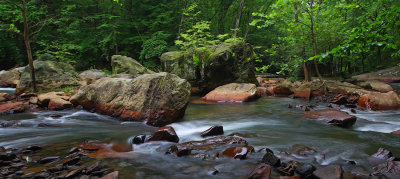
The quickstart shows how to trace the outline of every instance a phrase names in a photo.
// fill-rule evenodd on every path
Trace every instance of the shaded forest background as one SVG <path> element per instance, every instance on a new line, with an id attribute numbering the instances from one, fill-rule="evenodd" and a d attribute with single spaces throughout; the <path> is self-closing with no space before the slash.
<path id="1" fill-rule="evenodd" d="M 303 76 L 303 68 L 310 74 L 316 76 L 314 65 L 325 76 L 346 76 L 398 65 L 400 54 L 400 1 L 391 0 L 274 0 L 120 0 L 116 2 L 112 0 L 27 0 L 27 19 L 30 29 L 32 51 L 34 60 L 46 53 L 54 55 L 57 59 L 74 65 L 77 70 L 94 69 L 110 70 L 110 59 L 112 55 L 119 54 L 133 57 L 146 66 L 156 71 L 161 71 L 159 57 L 166 51 L 183 50 L 216 44 L 231 40 L 243 40 L 253 45 L 258 73 L 275 73 L 292 76 Z M 28 64 L 23 34 L 23 17 L 17 1 L 1 0 L 0 5 L 0 71 Z"/>

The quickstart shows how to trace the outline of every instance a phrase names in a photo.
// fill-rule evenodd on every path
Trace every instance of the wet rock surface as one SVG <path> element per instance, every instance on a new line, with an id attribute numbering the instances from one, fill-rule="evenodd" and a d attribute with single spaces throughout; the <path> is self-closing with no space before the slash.
<path id="1" fill-rule="evenodd" d="M 30 179 L 43 178 L 96 178 L 105 177 L 118 178 L 118 172 L 106 167 L 99 162 L 97 162 L 83 154 L 79 149 L 72 153 L 64 157 L 58 156 L 52 156 L 44 157 L 38 160 L 32 160 L 32 158 L 37 158 L 42 149 L 40 146 L 30 146 L 25 148 L 15 149 L 5 149 L 0 152 L 0 178 L 26 178 Z M 21 151 L 27 151 L 27 150 L 32 151 L 28 154 Z M 67 155 L 67 152 L 63 153 Z"/>
<path id="2" fill-rule="evenodd" d="M 259 97 L 259 93 L 255 84 L 245 83 L 232 83 L 218 87 L 210 92 L 205 96 L 200 99 L 207 101 L 228 102 L 245 102 L 253 100 L 258 98 Z"/>
<path id="3" fill-rule="evenodd" d="M 173 127 L 169 126 L 165 126 L 167 127 L 163 127 L 159 128 L 151 134 L 151 136 L 144 141 L 147 142 L 162 141 L 166 141 L 178 143 L 179 142 L 179 138 L 176 133 Z"/>
<path id="4" fill-rule="evenodd" d="M 223 126 L 213 126 L 211 127 L 205 131 L 201 132 L 200 135 L 202 137 L 214 136 L 219 135 L 223 135 L 224 133 Z"/>
<path id="5" fill-rule="evenodd" d="M 333 110 L 330 109 L 326 110 L 319 110 L 321 111 L 308 112 L 303 115 L 303 117 L 314 120 L 317 120 L 324 121 L 329 124 L 332 125 L 340 127 L 350 127 L 356 122 L 357 118 L 354 116 L 349 115 L 346 113 L 337 110 Z"/>

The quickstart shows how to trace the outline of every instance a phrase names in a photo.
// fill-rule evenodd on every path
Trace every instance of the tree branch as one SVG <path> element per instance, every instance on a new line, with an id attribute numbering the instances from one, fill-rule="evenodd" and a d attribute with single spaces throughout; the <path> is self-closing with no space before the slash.
<path id="1" fill-rule="evenodd" d="M 22 9 L 22 7 L 15 2 L 13 2 L 9 0 L 4 0 L 7 2 L 15 6 L 20 9 Z"/>
<path id="2" fill-rule="evenodd" d="M 53 17 L 48 19 L 47 19 L 43 21 L 37 23 L 30 27 L 31 28 L 38 26 L 40 24 L 42 24 L 40 28 L 36 31 L 33 32 L 28 35 L 31 36 L 32 36 L 40 32 L 43 28 L 45 26 L 50 23 L 47 22 L 50 21 L 54 18 Z"/>

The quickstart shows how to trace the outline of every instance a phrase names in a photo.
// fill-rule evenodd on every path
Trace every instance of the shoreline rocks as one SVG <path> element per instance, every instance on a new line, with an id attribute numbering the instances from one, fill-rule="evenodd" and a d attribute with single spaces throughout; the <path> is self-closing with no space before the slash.
<path id="1" fill-rule="evenodd" d="M 202 100 L 206 101 L 227 102 L 247 102 L 260 97 L 257 88 L 255 84 L 243 83 L 232 83 L 218 87 L 212 91 L 210 92 L 205 96 L 201 98 Z"/>
<path id="2" fill-rule="evenodd" d="M 56 59 L 50 55 L 43 55 L 44 57 L 39 57 L 39 59 L 34 61 L 35 73 L 36 79 L 37 85 L 36 83 L 38 89 L 47 90 L 57 88 L 62 88 L 68 86 L 78 86 L 78 75 L 74 68 L 69 64 L 61 62 L 57 62 L 57 59 Z M 31 84 L 30 69 L 27 65 L 22 72 L 21 76 L 16 88 L 16 94 L 21 94 L 26 90 L 31 88 Z"/>
<path id="3" fill-rule="evenodd" d="M 103 78 L 90 85 L 82 86 L 76 94 L 70 100 L 73 104 L 83 106 L 86 110 L 93 111 L 118 118 L 124 121 L 144 121 L 146 124 L 159 127 L 169 124 L 183 117 L 190 98 L 190 85 L 186 80 L 182 79 L 175 75 L 163 72 L 162 73 L 146 74 L 133 79 L 111 78 Z"/>

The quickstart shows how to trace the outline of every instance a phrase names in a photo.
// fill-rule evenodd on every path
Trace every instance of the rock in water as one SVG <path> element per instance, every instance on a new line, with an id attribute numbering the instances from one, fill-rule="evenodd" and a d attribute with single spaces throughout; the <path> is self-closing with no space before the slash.
<path id="1" fill-rule="evenodd" d="M 393 179 L 400 178 L 400 161 L 390 161 L 385 163 L 377 165 L 378 166 L 373 167 L 374 172 L 373 175 L 382 177 L 382 174 L 384 177 L 382 178 L 388 178 Z"/>
<path id="2" fill-rule="evenodd" d="M 157 130 L 153 132 L 153 134 L 144 142 L 159 141 L 166 141 L 178 143 L 179 142 L 179 138 L 176 133 L 174 129 L 173 128 L 169 126 L 165 126 L 165 127 L 158 128 Z"/>
<path id="3" fill-rule="evenodd" d="M 251 172 L 247 177 L 247 179 L 268 179 L 270 178 L 271 170 L 271 166 L 263 164 L 260 165 Z"/>
<path id="4" fill-rule="evenodd" d="M 160 127 L 171 123 L 183 117 L 190 97 L 191 86 L 186 80 L 182 79 L 175 75 L 163 72 L 162 73 L 148 74 L 142 75 L 134 79 L 108 78 L 99 79 L 95 83 L 81 87 L 76 95 L 73 96 L 70 101 L 74 104 L 83 106 L 86 109 L 95 111 L 104 114 L 119 118 L 125 121 L 144 121 L 149 125 Z"/>
<path id="5" fill-rule="evenodd" d="M 253 50 L 250 44 L 242 42 L 234 42 L 230 43 L 224 43 L 204 48 L 198 48 L 194 50 L 169 52 L 165 53 L 161 56 L 161 61 L 163 70 L 177 75 L 191 82 L 192 86 L 197 87 L 200 93 L 204 94 L 220 86 L 230 83 L 251 83 L 258 84 L 254 72 Z"/>
<path id="6" fill-rule="evenodd" d="M 327 123 L 335 126 L 344 127 L 350 127 L 355 123 L 357 118 L 341 111 L 328 109 L 329 110 L 323 110 L 311 112 L 308 112 L 303 115 L 303 117 L 314 120 L 319 120 L 327 122 Z"/>
<path id="7" fill-rule="evenodd" d="M 314 171 L 314 175 L 319 178 L 328 179 L 342 179 L 343 174 L 343 170 L 341 166 L 337 165 L 330 165 L 328 166 L 323 168 L 317 169 L 318 170 Z"/>
<path id="8" fill-rule="evenodd" d="M 44 61 L 40 60 L 35 60 L 34 63 L 35 73 L 37 85 L 38 89 L 45 89 L 59 88 L 69 86 L 74 86 L 78 84 L 78 76 L 74 68 L 70 65 L 66 63 L 49 60 Z M 17 85 L 17 89 L 16 94 L 20 93 L 27 89 L 31 89 L 31 84 L 30 69 L 28 65 L 22 72 L 20 80 Z"/>
<path id="9" fill-rule="evenodd" d="M 358 105 L 364 108 L 371 110 L 393 110 L 400 109 L 400 99 L 399 95 L 395 92 L 391 91 L 386 93 L 375 92 L 371 92 L 367 93 L 360 97 L 358 101 Z"/>
<path id="10" fill-rule="evenodd" d="M 208 101 L 229 102 L 245 102 L 260 97 L 257 88 L 255 84 L 245 83 L 229 83 L 231 84 L 224 85 L 217 88 L 210 92 L 205 96 L 201 99 Z"/>
<path id="11" fill-rule="evenodd" d="M 222 135 L 224 134 L 223 127 L 224 126 L 213 126 L 211 127 L 205 131 L 204 131 L 200 134 L 202 138 L 203 137 L 212 136 L 218 135 Z"/>
<path id="12" fill-rule="evenodd" d="M 150 74 L 154 73 L 154 72 L 141 65 L 140 63 L 133 59 L 129 57 L 125 56 L 118 55 L 114 55 L 113 54 L 111 63 L 112 69 L 114 74 L 122 73 L 129 74 L 133 75 L 133 78 L 137 77 L 144 74 Z"/>

